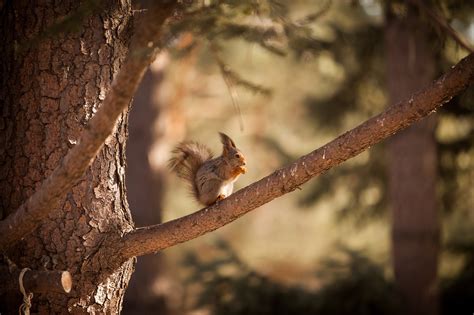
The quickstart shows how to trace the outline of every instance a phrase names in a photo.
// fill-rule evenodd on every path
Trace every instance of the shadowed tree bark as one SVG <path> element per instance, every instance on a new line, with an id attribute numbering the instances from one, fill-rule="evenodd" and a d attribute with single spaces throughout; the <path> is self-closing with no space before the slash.
<path id="1" fill-rule="evenodd" d="M 436 192 L 437 164 L 436 142 L 434 136 L 437 115 L 432 115 L 394 136 L 388 144 L 390 198 L 392 206 L 392 246 L 395 280 L 404 301 L 404 314 L 437 314 L 438 304 L 436 288 L 439 244 L 439 227 Z M 430 40 L 434 39 L 428 23 L 420 15 L 414 6 L 406 4 L 407 11 L 405 15 L 388 10 L 386 34 L 388 90 L 392 106 L 398 106 L 397 103 L 433 80 L 435 73 L 435 51 Z"/>
<path id="2" fill-rule="evenodd" d="M 143 16 L 132 40 L 131 52 L 124 61 L 128 36 L 126 25 L 131 16 L 130 4 L 125 1 L 110 3 L 107 9 L 92 15 L 83 21 L 83 31 L 75 33 L 61 34 L 22 51 L 14 50 L 15 44 L 36 35 L 53 21 L 78 8 L 75 2 L 64 1 L 54 7 L 48 3 L 40 6 L 23 1 L 5 3 L 1 13 L 4 26 L 1 31 L 7 45 L 2 46 L 1 77 L 3 81 L 0 97 L 5 100 L 2 112 L 1 170 L 0 189 L 4 217 L 0 224 L 0 249 L 20 268 L 28 267 L 33 270 L 68 270 L 75 284 L 69 296 L 53 292 L 35 294 L 32 310 L 41 314 L 58 313 L 118 313 L 133 265 L 131 258 L 159 251 L 216 229 L 269 201 L 294 190 L 313 177 L 339 164 L 424 117 L 472 84 L 474 77 L 474 55 L 468 56 L 441 78 L 423 90 L 316 150 L 212 206 L 179 219 L 153 226 L 134 229 L 126 202 L 124 179 L 124 144 L 126 137 L 126 109 L 146 68 L 156 54 L 163 22 L 173 13 L 174 6 L 163 0 Z M 10 299 L 2 300 L 1 307 L 10 306 L 16 311 L 19 304 Z"/>

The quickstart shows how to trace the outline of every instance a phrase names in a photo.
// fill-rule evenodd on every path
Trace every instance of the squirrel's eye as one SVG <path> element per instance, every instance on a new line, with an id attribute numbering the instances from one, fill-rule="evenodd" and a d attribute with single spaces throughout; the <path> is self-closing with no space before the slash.
<path id="1" fill-rule="evenodd" d="M 236 153 L 235 156 L 237 158 L 241 158 L 241 154 L 240 153 Z"/>

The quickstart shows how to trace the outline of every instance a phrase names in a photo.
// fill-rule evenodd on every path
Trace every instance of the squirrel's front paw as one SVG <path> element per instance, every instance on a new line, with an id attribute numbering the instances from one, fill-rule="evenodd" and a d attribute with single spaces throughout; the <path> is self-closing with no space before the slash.
<path id="1" fill-rule="evenodd" d="M 218 195 L 218 196 L 216 200 L 217 201 L 215 202 L 220 201 L 226 198 L 227 197 L 223 194 L 222 194 Z"/>

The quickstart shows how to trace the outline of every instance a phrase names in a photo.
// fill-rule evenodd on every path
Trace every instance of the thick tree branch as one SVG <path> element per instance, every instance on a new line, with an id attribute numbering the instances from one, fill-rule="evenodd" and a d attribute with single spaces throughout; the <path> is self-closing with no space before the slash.
<path id="1" fill-rule="evenodd" d="M 165 20 L 170 17 L 175 7 L 175 1 L 158 1 L 140 20 L 133 36 L 130 51 L 102 105 L 83 132 L 77 145 L 69 151 L 60 164 L 44 182 L 38 190 L 12 214 L 0 222 L 0 250 L 12 245 L 34 230 L 46 216 L 55 212 L 62 211 L 60 203 L 82 176 L 102 147 L 108 136 L 112 134 L 115 124 L 121 114 L 128 106 L 147 67 L 155 57 L 160 39 L 160 31 Z"/>
<path id="2" fill-rule="evenodd" d="M 412 96 L 411 98 L 390 107 L 382 113 L 368 120 L 357 127 L 345 133 L 324 146 L 300 158 L 291 164 L 252 184 L 238 191 L 227 198 L 211 206 L 184 217 L 161 224 L 137 229 L 125 235 L 120 242 L 113 244 L 113 253 L 120 253 L 118 264 L 134 256 L 149 254 L 192 239 L 230 223 L 246 213 L 282 195 L 293 191 L 313 177 L 355 156 L 374 145 L 428 115 L 465 89 L 474 82 L 474 54 L 470 54 L 449 71 L 430 86 Z"/>

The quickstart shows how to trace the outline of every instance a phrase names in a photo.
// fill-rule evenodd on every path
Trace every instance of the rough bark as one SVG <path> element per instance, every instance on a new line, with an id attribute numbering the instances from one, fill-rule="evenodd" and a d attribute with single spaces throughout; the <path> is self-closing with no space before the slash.
<path id="1" fill-rule="evenodd" d="M 329 169 L 362 152 L 371 146 L 383 140 L 434 112 L 453 97 L 461 92 L 474 82 L 474 54 L 470 54 L 448 72 L 429 86 L 344 134 L 322 147 L 300 158 L 291 164 L 252 184 L 238 191 L 227 198 L 211 206 L 184 217 L 158 225 L 136 229 L 126 234 L 113 244 L 114 250 L 119 252 L 121 257 L 117 256 L 116 265 L 128 258 L 156 252 L 163 249 L 194 238 L 218 228 L 235 220 L 246 213 L 280 196 L 296 189 L 313 177 Z"/>
<path id="2" fill-rule="evenodd" d="M 121 234 L 133 228 L 125 194 L 124 171 L 125 163 L 124 152 L 127 118 L 127 107 L 144 70 L 152 59 L 156 44 L 147 46 L 150 39 L 156 39 L 165 14 L 170 14 L 166 4 L 157 21 L 135 39 L 135 47 L 143 46 L 148 48 L 133 53 L 123 65 L 130 37 L 129 24 L 132 13 L 129 1 L 106 1 L 107 6 L 102 10 L 75 22 L 81 25 L 80 31 L 52 34 L 48 37 L 40 36 L 56 22 L 77 11 L 81 4 L 76 1 L 44 2 L 8 1 L 2 4 L 0 33 L 4 43 L 1 47 L 2 58 L 0 65 L 2 112 L 0 119 L 0 175 L 0 208 L 4 218 L 0 223 L 2 234 L 0 244 L 7 256 L 20 268 L 28 267 L 33 270 L 68 270 L 74 279 L 74 287 L 69 295 L 52 292 L 35 294 L 31 311 L 42 314 L 79 313 L 118 313 L 121 308 L 122 298 L 133 268 L 133 261 L 126 261 L 112 270 L 107 269 L 107 263 L 99 264 L 95 256 L 109 234 Z M 1 296 L 0 307 L 2 313 L 18 312 L 19 291 Z"/>
<path id="3" fill-rule="evenodd" d="M 435 136 L 436 114 L 429 117 L 394 136 L 388 144 L 389 169 L 389 192 L 392 209 L 392 246 L 395 281 L 404 301 L 404 314 L 437 314 L 438 304 L 436 287 L 439 245 L 439 225 L 437 209 L 436 184 L 437 174 L 437 157 Z M 388 11 L 386 34 L 387 52 L 387 80 L 390 103 L 395 104 L 415 91 L 432 81 L 435 74 L 435 53 L 430 44 L 430 29 L 414 7 L 408 6 L 407 16 L 398 16 Z"/>
<path id="4" fill-rule="evenodd" d="M 73 137 L 68 138 L 68 142 L 73 146 L 62 159 L 58 158 L 56 162 L 57 166 L 33 193 L 25 200 L 19 198 L 22 202 L 18 208 L 7 205 L 9 216 L 0 222 L 0 231 L 5 232 L 4 237 L 0 241 L 0 248 L 6 248 L 30 233 L 49 215 L 60 212 L 60 204 L 64 197 L 81 178 L 103 145 L 109 135 L 116 133 L 122 117 L 122 113 L 128 106 L 147 67 L 155 58 L 160 42 L 161 28 L 165 20 L 176 6 L 175 1 L 163 1 L 150 8 L 140 19 L 135 34 L 132 39 L 131 52 L 123 64 L 121 71 L 117 72 L 120 63 L 113 63 L 115 72 L 108 73 L 108 81 L 116 74 L 113 84 L 102 87 L 99 92 L 97 102 L 90 101 L 84 105 L 90 107 L 91 113 L 86 113 L 79 119 L 88 121 L 87 127 Z M 68 91 L 65 81 L 74 80 L 74 76 L 68 76 L 70 69 L 65 66 L 61 71 L 62 78 L 55 78 L 46 75 L 41 78 L 43 96 L 52 98 L 57 97 Z M 113 54 L 115 45 L 108 20 L 102 27 L 107 31 L 105 45 L 99 52 L 99 64 L 109 62 L 105 59 Z M 101 69 L 96 69 L 86 64 L 88 73 L 81 77 L 83 85 L 91 84 L 91 80 L 96 79 L 95 73 Z M 116 32 L 123 35 L 128 19 L 123 20 L 119 18 L 114 22 L 118 25 Z M 84 55 L 91 54 L 87 50 L 88 43 L 80 39 L 74 43 L 80 47 L 80 53 Z M 33 63 L 52 62 L 47 56 L 40 55 L 38 60 L 31 59 Z M 10 47 L 14 48 L 16 43 L 24 39 L 13 38 Z M 56 12 L 50 7 L 55 4 L 47 4 L 46 9 Z M 44 28 L 37 30 L 32 30 L 33 34 L 41 32 Z M 15 12 L 21 16 L 28 18 L 23 12 Z M 56 85 L 49 89 L 45 86 L 50 84 Z M 69 58 L 75 55 L 68 50 Z M 100 40 L 94 37 L 87 40 Z M 97 106 L 99 102 L 103 101 L 102 106 Z M 99 14 L 93 16 L 100 20 Z M 129 19 L 132 10 L 128 10 Z M 90 89 L 86 89 L 86 93 L 91 93 Z M 107 73 L 99 73 L 105 77 Z M 3 12 L 8 15 L 8 9 Z M 121 142 L 126 138 L 122 136 Z M 54 15 L 49 18 L 54 20 Z M 57 36 L 56 41 L 60 43 Z M 8 21 L 9 17 L 3 20 Z"/>

